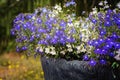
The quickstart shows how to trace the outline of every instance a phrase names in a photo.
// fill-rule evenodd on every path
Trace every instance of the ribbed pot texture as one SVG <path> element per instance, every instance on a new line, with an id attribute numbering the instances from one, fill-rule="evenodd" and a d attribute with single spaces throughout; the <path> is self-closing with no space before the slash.
<path id="1" fill-rule="evenodd" d="M 51 58 L 41 57 L 42 66 L 44 73 L 45 80 L 115 80 L 113 76 L 113 74 L 112 69 L 108 66 L 103 66 L 97 65 L 93 67 L 92 68 L 89 64 L 88 66 L 88 61 L 77 61 L 79 60 L 68 61 L 64 59 L 59 59 Z"/>

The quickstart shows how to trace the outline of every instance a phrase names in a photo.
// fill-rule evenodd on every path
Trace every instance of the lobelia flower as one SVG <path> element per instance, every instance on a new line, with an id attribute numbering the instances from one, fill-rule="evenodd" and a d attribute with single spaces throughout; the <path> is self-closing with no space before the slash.
<path id="1" fill-rule="evenodd" d="M 93 12 L 91 12 L 89 17 L 85 18 L 86 17 L 76 17 L 75 13 L 65 13 L 61 7 L 62 6 L 57 5 L 55 6 L 50 9 L 46 7 L 36 9 L 33 13 L 27 14 L 29 13 L 24 14 L 22 13 L 17 16 L 16 17 L 13 22 L 14 22 L 13 29 L 11 29 L 11 34 L 16 36 L 16 40 L 17 44 L 16 51 L 20 52 L 23 51 L 26 53 L 30 53 L 28 54 L 36 56 L 39 54 L 50 57 L 61 58 L 65 57 L 63 58 L 67 59 L 70 58 L 70 60 L 76 59 L 85 61 L 89 61 L 90 66 L 94 66 L 98 63 L 102 64 L 103 65 L 107 64 L 110 60 L 110 59 L 115 57 L 117 53 L 116 53 L 120 48 L 120 26 L 120 14 L 118 11 L 114 11 L 109 9 L 106 11 L 103 10 L 99 12 L 98 13 L 97 8 L 93 8 Z M 68 6 L 67 7 L 71 5 L 75 5 L 76 3 L 72 0 L 64 5 Z M 103 2 L 98 5 L 102 5 L 107 4 L 105 1 L 101 1 Z"/>
<path id="2" fill-rule="evenodd" d="M 84 55 L 83 58 L 84 61 L 88 61 L 89 59 L 88 55 Z"/>
<path id="3" fill-rule="evenodd" d="M 91 59 L 89 63 L 91 66 L 95 66 L 97 63 L 95 60 Z"/>
<path id="4" fill-rule="evenodd" d="M 103 11 L 98 12 L 99 14 L 100 15 L 96 15 L 92 16 L 91 13 L 89 18 L 93 24 L 95 24 L 95 29 L 98 30 L 99 34 L 98 39 L 95 39 L 89 40 L 88 45 L 89 43 L 89 45 L 94 47 L 94 52 L 93 54 L 99 55 L 99 58 L 104 56 L 104 59 L 100 59 L 99 62 L 102 64 L 106 64 L 108 60 L 109 63 L 109 59 L 114 58 L 115 54 L 116 56 L 115 50 L 116 52 L 119 48 L 120 50 L 120 44 L 119 39 L 120 39 L 119 37 L 120 33 L 119 33 L 120 31 L 118 27 L 119 23 L 119 19 L 118 17 L 119 11 L 118 13 L 115 11 L 109 9 L 105 12 L 101 12 Z M 97 20 L 96 24 L 94 21 L 94 20 Z M 97 57 L 96 55 L 96 57 L 95 60 Z M 109 57 L 106 57 L 107 56 Z"/>
<path id="5" fill-rule="evenodd" d="M 66 3 L 65 6 L 68 7 L 71 5 L 75 5 L 76 3 L 75 4 L 74 0 L 70 0 L 72 1 Z"/>
<path id="6" fill-rule="evenodd" d="M 102 59 L 100 61 L 101 64 L 105 65 L 106 64 L 106 60 Z"/>

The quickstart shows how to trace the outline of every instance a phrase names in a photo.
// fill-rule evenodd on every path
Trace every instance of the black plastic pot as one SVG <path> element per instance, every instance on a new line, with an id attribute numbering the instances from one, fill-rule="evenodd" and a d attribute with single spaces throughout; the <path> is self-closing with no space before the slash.
<path id="1" fill-rule="evenodd" d="M 51 58 L 41 57 L 42 66 L 44 73 L 45 80 L 114 80 L 112 71 L 110 67 L 108 66 L 103 66 L 97 65 L 93 67 L 89 66 L 87 61 L 79 61 L 75 60 L 71 61 L 68 61 L 64 59 L 57 59 Z"/>

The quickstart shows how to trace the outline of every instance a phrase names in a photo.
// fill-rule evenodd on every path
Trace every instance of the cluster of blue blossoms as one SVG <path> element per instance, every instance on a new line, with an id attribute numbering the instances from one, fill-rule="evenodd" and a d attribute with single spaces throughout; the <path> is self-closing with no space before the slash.
<path id="1" fill-rule="evenodd" d="M 58 45 L 58 44 L 63 46 L 67 44 L 65 43 L 73 43 L 77 44 L 77 42 L 74 36 L 72 35 L 76 33 L 74 30 L 74 26 L 73 25 L 72 30 L 69 34 L 69 31 L 66 30 L 66 27 L 68 23 L 72 23 L 71 20 L 66 20 L 62 19 L 50 10 L 46 8 L 39 8 L 32 14 L 24 14 L 22 13 L 17 16 L 14 20 L 13 25 L 14 26 L 12 30 L 11 28 L 11 34 L 16 36 L 16 41 L 19 45 L 16 48 L 17 51 L 25 51 L 27 50 L 35 52 L 34 51 L 40 52 L 38 49 L 37 51 L 35 46 L 39 44 L 42 46 L 51 46 Z M 83 57 L 83 60 L 88 61 L 90 61 L 90 64 L 94 66 L 95 65 L 96 65 L 98 61 L 98 59 L 100 63 L 104 65 L 105 64 L 109 61 L 110 58 L 115 58 L 113 57 L 117 54 L 116 51 L 120 49 L 120 14 L 119 12 L 115 12 L 112 10 L 107 10 L 107 12 L 105 13 L 99 12 L 97 16 L 98 17 L 95 17 L 92 15 L 89 16 L 89 18 L 94 25 L 94 27 L 99 34 L 98 39 L 90 40 L 88 43 L 89 45 L 94 47 L 93 53 L 92 51 L 90 55 L 89 54 L 85 54 Z M 66 6 L 67 6 L 75 4 L 72 0 L 71 2 L 66 4 Z M 29 53 L 31 53 L 30 51 Z"/>
<path id="2" fill-rule="evenodd" d="M 18 53 L 20 51 L 24 51 L 30 49 L 34 51 L 35 50 L 30 47 L 38 44 L 40 44 L 41 46 L 43 45 L 48 46 L 60 44 L 61 45 L 65 45 L 67 43 L 74 43 L 75 41 L 75 39 L 72 34 L 73 31 L 68 35 L 66 31 L 66 27 L 67 23 L 71 23 L 71 21 L 65 21 L 64 19 L 60 19 L 56 14 L 52 13 L 52 11 L 46 8 L 38 8 L 38 10 L 37 8 L 33 14 L 24 14 L 22 13 L 17 16 L 14 20 L 13 30 L 12 28 L 11 30 L 11 34 L 16 36 L 16 41 L 18 44 L 17 49 Z M 54 17 L 50 17 L 50 15 L 51 15 L 53 14 L 56 16 Z M 35 51 L 39 51 L 40 50 L 36 50 Z"/>
<path id="3" fill-rule="evenodd" d="M 98 16 L 97 18 L 91 15 L 89 16 L 91 17 L 89 17 L 92 22 L 94 23 L 95 27 L 99 34 L 98 39 L 91 40 L 87 43 L 90 45 L 94 47 L 94 52 L 98 60 L 100 60 L 100 63 L 105 64 L 106 64 L 107 60 L 108 62 L 110 58 L 114 58 L 115 55 L 117 55 L 116 51 L 120 49 L 120 13 L 109 9 L 109 10 L 106 11 L 106 13 L 102 13 L 100 12 L 99 11 Z M 92 59 L 91 64 L 95 65 L 97 63 L 95 62 L 97 61 L 93 60 Z M 89 58 L 85 56 L 85 59 L 88 60 Z"/>

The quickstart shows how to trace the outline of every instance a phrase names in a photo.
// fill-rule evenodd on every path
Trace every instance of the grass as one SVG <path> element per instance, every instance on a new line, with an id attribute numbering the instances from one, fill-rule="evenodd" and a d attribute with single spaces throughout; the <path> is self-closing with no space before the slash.
<path id="1" fill-rule="evenodd" d="M 20 55 L 17 53 L 6 53 L 0 56 L 0 80 L 44 80 L 44 74 L 41 67 L 40 59 L 39 57 L 35 58 L 33 56 L 28 58 L 27 59 L 24 55 Z"/>

